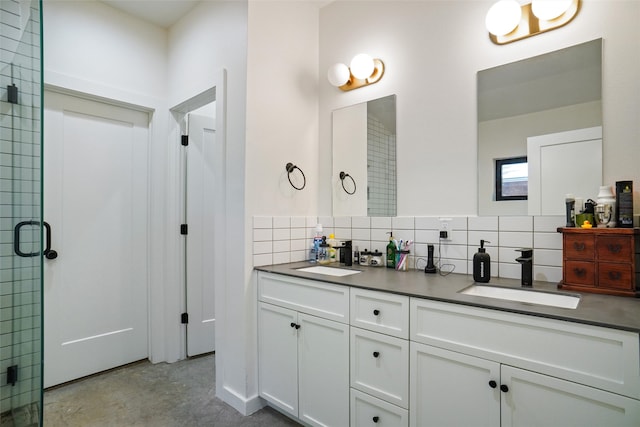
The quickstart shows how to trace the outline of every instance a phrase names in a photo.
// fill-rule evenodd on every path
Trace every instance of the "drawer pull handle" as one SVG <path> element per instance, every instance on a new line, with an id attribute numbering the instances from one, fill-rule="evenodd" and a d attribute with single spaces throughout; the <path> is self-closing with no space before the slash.
<path id="1" fill-rule="evenodd" d="M 374 358 L 378 358 L 380 355 L 381 354 L 377 351 L 375 351 L 374 353 L 373 351 L 373 356 Z"/>
<path id="2" fill-rule="evenodd" d="M 575 250 L 580 252 L 585 250 L 585 243 L 583 242 L 574 242 L 574 244 L 573 245 Z"/>
<path id="3" fill-rule="evenodd" d="M 380 310 L 376 309 L 374 309 L 373 312 L 374 315 L 377 316 L 380 314 Z"/>
<path id="4" fill-rule="evenodd" d="M 490 380 L 489 383 L 488 383 L 491 388 L 494 389 L 498 386 L 497 385 L 496 381 L 492 380 Z"/>
<path id="5" fill-rule="evenodd" d="M 372 419 L 374 423 L 378 423 L 379 419 L 379 417 L 378 416 L 374 416 Z"/>
<path id="6" fill-rule="evenodd" d="M 582 277 L 586 275 L 586 270 L 583 268 L 574 268 L 574 270 L 575 274 L 579 277 Z"/>
<path id="7" fill-rule="evenodd" d="M 501 385 L 500 386 L 500 390 L 505 393 L 509 391 L 509 389 L 507 385 L 503 384 Z"/>
<path id="8" fill-rule="evenodd" d="M 622 246 L 619 244 L 609 244 L 607 246 L 610 252 L 615 254 L 619 253 L 622 249 Z"/>
<path id="9" fill-rule="evenodd" d="M 611 280 L 620 280 L 622 276 L 620 272 L 616 271 L 610 271 L 609 270 L 608 275 Z"/>
<path id="10" fill-rule="evenodd" d="M 289 325 L 293 328 L 298 329 L 300 328 L 300 325 L 293 322 Z"/>

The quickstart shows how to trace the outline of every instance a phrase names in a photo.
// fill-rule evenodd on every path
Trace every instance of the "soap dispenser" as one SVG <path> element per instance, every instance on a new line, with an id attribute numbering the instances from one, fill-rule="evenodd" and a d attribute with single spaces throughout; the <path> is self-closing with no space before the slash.
<path id="1" fill-rule="evenodd" d="M 491 243 L 488 241 L 480 240 L 480 247 L 476 253 L 473 258 L 473 277 L 475 282 L 485 283 L 489 282 L 490 278 L 490 257 L 488 253 L 487 254 L 483 244 L 487 243 Z"/>
<path id="2" fill-rule="evenodd" d="M 395 242 L 394 243 L 392 232 L 389 232 L 390 236 L 388 245 L 386 247 L 386 266 L 389 268 L 394 268 L 395 270 L 396 264 L 396 256 L 397 248 Z"/>

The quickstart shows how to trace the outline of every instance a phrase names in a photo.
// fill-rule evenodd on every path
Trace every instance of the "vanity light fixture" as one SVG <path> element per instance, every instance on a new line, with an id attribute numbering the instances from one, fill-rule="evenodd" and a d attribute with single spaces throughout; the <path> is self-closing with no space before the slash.
<path id="1" fill-rule="evenodd" d="M 486 26 L 492 42 L 500 45 L 509 43 L 558 28 L 567 24 L 576 16 L 580 6 L 580 0 L 533 0 L 529 3 L 521 5 L 515 0 L 500 0 L 491 7 L 486 16 Z"/>
<path id="2" fill-rule="evenodd" d="M 327 77 L 330 83 L 344 91 L 347 91 L 366 86 L 378 82 L 384 73 L 384 64 L 380 59 L 374 58 L 366 54 L 358 54 L 352 60 L 349 67 L 341 63 L 334 64 L 329 68 Z"/>

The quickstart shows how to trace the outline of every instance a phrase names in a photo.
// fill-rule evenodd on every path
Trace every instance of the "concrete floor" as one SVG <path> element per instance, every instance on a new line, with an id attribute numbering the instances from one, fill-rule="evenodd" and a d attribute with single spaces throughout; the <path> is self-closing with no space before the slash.
<path id="1" fill-rule="evenodd" d="M 298 426 L 299 424 L 268 407 L 244 418 L 233 408 L 215 397 L 215 355 L 208 355 L 171 364 L 162 363 L 154 365 L 147 361 L 136 363 L 61 386 L 46 390 L 44 394 L 44 427 L 122 427 L 126 426 L 181 427 L 197 427 L 204 426 L 227 427 L 237 426 L 248 427 L 271 427 Z"/>

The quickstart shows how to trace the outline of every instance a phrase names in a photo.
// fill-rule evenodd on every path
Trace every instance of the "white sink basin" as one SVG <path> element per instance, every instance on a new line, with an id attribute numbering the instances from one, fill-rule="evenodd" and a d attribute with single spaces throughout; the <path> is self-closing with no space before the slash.
<path id="1" fill-rule="evenodd" d="M 331 267 L 320 265 L 315 266 L 305 267 L 296 269 L 297 271 L 313 273 L 339 277 L 351 275 L 356 274 L 362 272 L 358 270 L 354 270 L 339 268 Z"/>
<path id="2" fill-rule="evenodd" d="M 524 302 L 527 303 L 557 307 L 562 308 L 576 309 L 580 300 L 580 295 L 562 294 L 523 289 L 506 288 L 484 285 L 480 285 L 474 284 L 459 292 L 463 294 L 505 300 Z"/>

